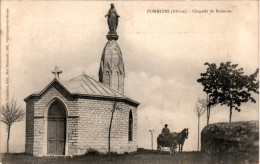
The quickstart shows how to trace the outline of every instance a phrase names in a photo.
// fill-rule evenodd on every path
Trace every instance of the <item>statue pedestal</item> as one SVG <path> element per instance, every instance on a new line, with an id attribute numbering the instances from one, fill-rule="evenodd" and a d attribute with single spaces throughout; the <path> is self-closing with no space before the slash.
<path id="1" fill-rule="evenodd" d="M 108 34 L 106 36 L 108 40 L 118 40 L 119 37 L 116 32 L 108 32 Z"/>

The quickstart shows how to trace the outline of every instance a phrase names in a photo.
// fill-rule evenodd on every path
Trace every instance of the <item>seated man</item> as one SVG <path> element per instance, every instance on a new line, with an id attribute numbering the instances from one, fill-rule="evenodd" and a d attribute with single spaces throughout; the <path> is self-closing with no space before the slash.
<path id="1" fill-rule="evenodd" d="M 170 130 L 168 129 L 168 125 L 167 124 L 163 125 L 165 126 L 162 130 L 162 135 L 165 136 L 169 135 L 170 134 Z"/>

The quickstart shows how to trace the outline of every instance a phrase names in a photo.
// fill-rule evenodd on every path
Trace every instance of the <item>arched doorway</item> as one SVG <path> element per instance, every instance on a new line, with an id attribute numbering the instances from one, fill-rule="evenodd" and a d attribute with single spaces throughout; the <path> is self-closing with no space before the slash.
<path id="1" fill-rule="evenodd" d="M 48 122 L 47 141 L 47 153 L 51 155 L 65 155 L 65 151 L 66 131 L 66 113 L 64 105 L 59 101 L 58 100 L 54 102 L 53 102 L 50 107 L 48 111 Z"/>

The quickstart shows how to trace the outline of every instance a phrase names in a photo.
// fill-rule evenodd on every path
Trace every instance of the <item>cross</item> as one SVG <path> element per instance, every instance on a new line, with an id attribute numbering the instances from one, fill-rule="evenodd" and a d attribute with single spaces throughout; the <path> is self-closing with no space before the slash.
<path id="1" fill-rule="evenodd" d="M 154 129 L 152 129 L 148 131 L 151 133 L 151 147 L 153 151 L 153 137 Z"/>
<path id="2" fill-rule="evenodd" d="M 55 66 L 55 70 L 51 72 L 56 75 L 55 76 L 54 78 L 59 78 L 59 74 L 63 73 L 61 72 L 63 71 L 59 70 L 58 66 Z"/>

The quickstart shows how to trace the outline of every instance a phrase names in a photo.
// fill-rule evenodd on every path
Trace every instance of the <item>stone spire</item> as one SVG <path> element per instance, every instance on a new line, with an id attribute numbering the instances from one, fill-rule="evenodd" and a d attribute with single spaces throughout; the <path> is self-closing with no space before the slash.
<path id="1" fill-rule="evenodd" d="M 115 10 L 114 5 L 111 4 L 111 8 L 106 16 L 108 16 L 108 23 L 110 31 L 108 33 L 107 37 L 108 41 L 104 48 L 101 59 L 99 73 L 99 81 L 110 87 L 115 90 L 121 92 L 119 93 L 124 93 L 124 83 L 125 73 L 123 60 L 122 53 L 118 44 L 116 40 L 118 39 L 118 34 L 117 36 L 116 30 L 118 23 L 118 19 L 119 15 L 117 14 Z"/>

